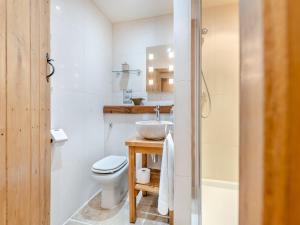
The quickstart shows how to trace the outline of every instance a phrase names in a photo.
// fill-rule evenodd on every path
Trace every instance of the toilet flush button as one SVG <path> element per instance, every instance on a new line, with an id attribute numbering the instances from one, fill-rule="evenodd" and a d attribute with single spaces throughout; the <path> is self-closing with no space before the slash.
<path id="1" fill-rule="evenodd" d="M 69 139 L 68 138 L 66 134 L 63 129 L 53 129 L 50 131 L 53 144 L 54 143 L 58 143 L 65 142 Z"/>

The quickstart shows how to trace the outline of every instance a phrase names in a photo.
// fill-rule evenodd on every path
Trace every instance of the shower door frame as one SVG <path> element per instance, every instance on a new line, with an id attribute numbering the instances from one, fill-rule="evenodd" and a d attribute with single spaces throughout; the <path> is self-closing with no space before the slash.
<path id="1" fill-rule="evenodd" d="M 201 195 L 202 191 L 201 182 L 201 104 L 199 104 L 201 99 L 201 64 L 202 60 L 201 53 L 201 34 L 202 24 L 201 14 L 202 4 L 202 0 L 191 0 L 191 4 L 192 8 L 191 13 L 191 102 L 192 100 L 191 109 L 192 133 L 191 148 L 192 172 L 191 170 L 192 178 L 191 188 L 192 210 L 191 216 L 193 223 L 193 218 L 197 217 L 198 224 L 201 225 L 202 223 L 202 214 Z M 195 210 L 197 213 L 195 216 Z"/>

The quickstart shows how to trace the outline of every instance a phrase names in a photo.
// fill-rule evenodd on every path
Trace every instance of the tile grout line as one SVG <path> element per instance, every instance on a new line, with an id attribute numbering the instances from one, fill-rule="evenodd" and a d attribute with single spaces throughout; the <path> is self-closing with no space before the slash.
<path id="1" fill-rule="evenodd" d="M 73 217 L 83 209 L 88 203 L 100 193 L 102 192 L 102 189 L 101 189 L 98 191 L 90 198 L 84 203 L 66 220 L 63 224 L 63 225 L 67 225 L 68 221 L 72 219 L 72 217 Z M 89 223 L 88 225 L 90 225 Z"/>
<path id="2" fill-rule="evenodd" d="M 85 225 L 92 225 L 92 224 L 82 221 L 75 219 L 70 218 L 68 221 L 71 221 L 79 223 Z"/>
<path id="3" fill-rule="evenodd" d="M 63 225 L 67 225 L 70 223 L 75 222 L 73 223 L 78 223 L 78 225 L 93 225 L 93 221 L 87 220 L 81 220 L 81 218 L 74 218 L 87 204 L 101 192 L 101 190 L 96 193 L 85 203 L 70 217 L 63 223 Z M 150 212 L 142 211 L 140 211 L 140 213 L 145 215 L 156 216 L 162 219 L 169 219 L 167 218 L 169 217 L 158 214 Z M 167 225 L 167 223 L 161 221 L 157 224 L 166 225 Z M 142 198 L 141 192 L 138 197 L 137 195 L 137 199 Z M 143 218 L 144 222 L 147 221 L 149 221 L 145 218 Z M 128 201 L 128 200 L 127 198 L 125 201 L 125 205 Z M 157 220 L 156 222 L 158 222 Z"/>
<path id="4" fill-rule="evenodd" d="M 92 225 L 92 224 L 85 222 L 75 219 L 68 219 L 68 222 L 74 222 L 79 223 L 85 225 Z"/>

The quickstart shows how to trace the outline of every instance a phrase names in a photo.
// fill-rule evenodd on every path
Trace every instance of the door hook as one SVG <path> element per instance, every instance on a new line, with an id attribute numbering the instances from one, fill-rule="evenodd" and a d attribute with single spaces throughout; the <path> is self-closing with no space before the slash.
<path id="1" fill-rule="evenodd" d="M 50 58 L 48 52 L 46 55 L 47 62 L 50 66 L 52 70 L 51 73 L 46 76 L 47 82 L 49 82 L 50 77 L 54 75 L 55 71 L 55 68 L 53 64 L 52 63 L 54 60 Z"/>

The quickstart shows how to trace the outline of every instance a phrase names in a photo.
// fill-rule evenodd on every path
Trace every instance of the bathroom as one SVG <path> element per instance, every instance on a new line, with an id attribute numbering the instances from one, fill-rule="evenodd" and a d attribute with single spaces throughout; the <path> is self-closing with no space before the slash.
<path id="1" fill-rule="evenodd" d="M 0 207 L 0 225 L 74 225 L 137 224 L 180 225 L 201 224 L 210 225 L 225 224 L 236 225 L 238 215 L 237 196 L 239 191 L 238 158 L 239 56 L 238 3 L 231 0 L 211 0 L 199 5 L 201 1 L 170 0 L 0 0 Z"/>
<path id="2" fill-rule="evenodd" d="M 51 183 L 51 225 L 74 224 L 129 224 L 128 204 L 126 200 L 127 195 L 122 198 L 120 206 L 111 212 L 100 210 L 101 186 L 97 180 L 92 178 L 92 167 L 94 163 L 108 156 L 128 156 L 128 147 L 124 144 L 127 140 L 136 136 L 136 121 L 155 120 L 154 106 L 160 105 L 160 121 L 171 121 L 173 116 L 171 108 L 175 103 L 173 87 L 173 69 L 168 67 L 174 66 L 173 3 L 171 0 L 160 2 L 143 1 L 143 4 L 138 1 L 95 1 L 87 0 L 67 1 L 51 0 L 51 56 L 54 60 L 55 73 L 51 79 L 51 113 L 53 129 L 63 129 L 69 139 L 65 142 L 53 143 L 52 148 Z M 154 69 L 167 69 L 163 76 L 167 78 L 168 83 L 163 87 L 170 87 L 168 91 L 149 90 L 153 85 L 145 85 L 156 79 L 147 76 L 151 75 L 146 64 L 151 64 Z M 143 98 L 143 110 L 148 109 L 148 113 L 139 113 L 138 114 L 109 112 L 133 105 L 130 98 Z M 161 159 L 156 156 L 149 156 L 149 166 L 159 168 Z M 147 224 L 163 224 L 169 220 L 164 217 L 160 218 L 153 217 Z M 141 221 L 147 220 L 148 215 L 138 215 L 136 224 L 142 224 Z M 114 208 L 116 204 L 103 205 L 103 198 L 101 200 L 103 208 Z M 141 160 L 138 155 L 136 164 L 139 168 Z M 128 164 L 123 175 L 127 176 Z M 162 113 L 165 105 L 168 112 Z M 133 11 L 132 6 L 141 9 Z M 149 59 L 149 54 L 153 54 L 153 59 Z M 97 207 L 88 208 L 90 204 Z M 90 199 L 92 203 L 85 205 Z M 127 185 L 125 180 L 123 185 Z"/>
<path id="3" fill-rule="evenodd" d="M 179 33 L 183 26 L 187 25 L 190 21 L 182 21 L 180 16 L 175 19 L 174 14 L 189 13 L 189 9 L 180 1 L 176 4 L 172 0 L 158 1 L 121 1 L 89 0 L 65 1 L 51 0 L 51 56 L 54 60 L 55 73 L 51 79 L 51 129 L 63 129 L 67 137 L 66 141 L 52 143 L 51 184 L 51 225 L 114 224 L 130 224 L 127 195 L 123 197 L 120 204 L 108 206 L 113 210 L 102 209 L 100 205 L 102 188 L 97 179 L 93 179 L 92 165 L 99 160 L 111 155 L 128 157 L 128 146 L 124 143 L 137 135 L 136 121 L 152 121 L 157 119 L 154 112 L 156 105 L 160 106 L 160 121 L 176 122 L 171 132 L 174 136 L 175 149 L 188 149 L 192 144 L 189 136 L 192 128 L 186 121 L 192 120 L 191 111 L 192 103 L 191 78 L 184 75 L 189 68 L 178 63 L 188 51 L 188 42 L 183 42 L 181 38 L 189 38 L 189 30 Z M 207 90 L 202 80 L 202 146 L 201 172 L 203 177 L 203 225 L 217 225 L 224 220 L 224 216 L 229 218 L 228 225 L 237 225 L 238 165 L 238 36 L 238 5 L 236 1 L 229 0 L 221 3 L 217 1 L 208 1 L 203 3 L 203 26 L 209 31 L 201 36 L 204 40 L 202 53 L 203 59 L 203 73 L 207 81 Z M 174 215 L 178 225 L 191 220 L 195 223 L 195 213 L 186 210 L 191 202 L 187 201 L 185 195 L 177 194 L 183 192 L 191 196 L 192 164 L 191 152 L 182 151 L 175 153 L 175 171 L 175 208 L 179 213 Z M 157 197 L 148 195 L 138 208 L 136 224 L 169 224 L 169 219 L 157 213 Z M 218 136 L 214 136 L 214 128 L 221 120 L 221 114 L 229 115 L 224 121 L 232 120 L 234 126 L 225 140 L 229 138 L 234 143 L 221 143 Z M 233 59 L 230 65 L 220 58 L 216 58 L 218 50 L 228 54 L 224 38 L 219 32 L 224 32 L 233 47 L 229 51 Z M 231 204 L 230 212 L 207 204 L 216 191 L 220 191 L 221 201 L 224 205 Z M 147 112 L 130 113 L 126 111 L 133 105 L 131 98 L 143 98 L 142 103 Z M 162 158 L 152 155 L 148 155 L 148 167 L 160 168 Z M 163 76 L 167 84 L 157 85 L 153 70 L 157 71 L 163 67 Z M 139 170 L 142 159 L 138 154 L 136 164 Z M 219 214 L 219 221 L 213 221 L 213 212 Z M 220 146 L 225 146 L 227 153 L 218 152 Z M 232 105 L 221 105 L 225 98 Z M 224 112 L 228 106 L 233 112 Z M 220 186 L 226 188 L 215 191 Z"/>
<path id="4" fill-rule="evenodd" d="M 299 1 L 262 0 L 36 0 L 0 0 L 0 225 L 168 225 L 273 225 L 300 224 L 299 187 L 300 153 L 299 149 L 300 115 L 300 62 Z"/>

